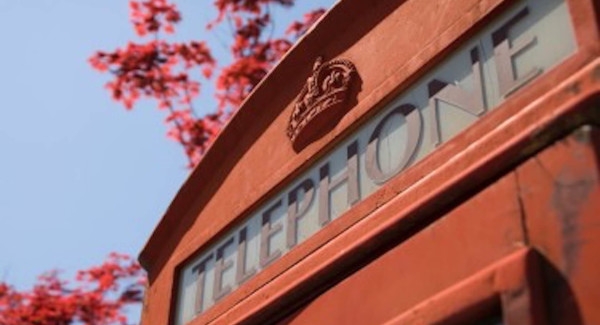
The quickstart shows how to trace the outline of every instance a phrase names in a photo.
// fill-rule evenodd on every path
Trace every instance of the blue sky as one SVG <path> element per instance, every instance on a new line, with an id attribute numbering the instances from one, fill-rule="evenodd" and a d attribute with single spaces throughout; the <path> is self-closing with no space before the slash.
<path id="1" fill-rule="evenodd" d="M 128 20 L 128 8 L 126 0 L 0 0 L 0 278 L 22 289 L 29 288 L 39 274 L 52 269 L 61 269 L 69 277 L 77 270 L 100 263 L 109 252 L 114 251 L 137 255 L 188 174 L 185 168 L 186 160 L 178 146 L 165 137 L 164 115 L 148 102 L 144 102 L 132 111 L 127 111 L 112 100 L 103 86 L 108 77 L 92 70 L 87 63 L 88 57 L 97 50 L 111 50 L 135 38 Z M 178 37 L 199 39 L 208 37 L 213 43 L 218 56 L 226 51 L 220 42 L 227 39 L 227 30 L 220 30 L 205 36 L 203 26 L 215 14 L 209 7 L 193 0 L 179 0 L 185 20 Z M 279 17 L 298 17 L 309 8 L 318 4 L 329 6 L 333 1 L 301 1 L 292 12 L 279 13 Z M 206 107 L 214 107 L 210 98 L 211 88 L 204 88 Z"/>
<path id="2" fill-rule="evenodd" d="M 106 77 L 89 68 L 87 58 L 97 49 L 113 49 L 133 37 L 125 1 L 27 0 L 0 0 L 0 99 L 0 278 L 23 288 L 29 286 L 41 272 L 56 268 L 69 272 L 99 263 L 112 250 L 136 255 L 187 174 L 179 148 L 165 139 L 161 114 L 149 105 L 128 113 L 112 101 L 103 87 Z"/>

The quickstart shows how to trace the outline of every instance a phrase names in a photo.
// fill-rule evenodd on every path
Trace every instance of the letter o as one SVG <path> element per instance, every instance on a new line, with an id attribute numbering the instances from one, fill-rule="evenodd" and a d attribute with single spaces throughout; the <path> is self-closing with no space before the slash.
<path id="1" fill-rule="evenodd" d="M 413 104 L 402 104 L 391 111 L 381 119 L 370 137 L 366 150 L 366 171 L 368 176 L 377 184 L 383 184 L 401 171 L 407 166 L 410 160 L 415 153 L 421 136 L 422 122 L 419 110 Z M 402 158 L 396 167 L 387 173 L 381 170 L 378 158 L 378 147 L 380 135 L 385 125 L 395 115 L 401 115 L 405 118 L 407 129 L 407 143 Z"/>

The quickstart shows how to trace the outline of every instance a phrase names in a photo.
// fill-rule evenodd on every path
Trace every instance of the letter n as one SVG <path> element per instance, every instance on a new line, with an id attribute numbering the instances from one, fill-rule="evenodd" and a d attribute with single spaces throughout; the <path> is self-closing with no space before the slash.
<path id="1" fill-rule="evenodd" d="M 484 93 L 481 67 L 479 51 L 477 46 L 470 51 L 470 56 L 472 65 L 473 87 L 473 91 L 468 91 L 457 86 L 451 83 L 435 79 L 428 83 L 429 103 L 431 118 L 430 130 L 432 137 L 432 141 L 435 146 L 439 145 L 441 141 L 438 105 L 438 101 L 442 101 L 458 107 L 472 115 L 479 116 L 485 112 Z"/>

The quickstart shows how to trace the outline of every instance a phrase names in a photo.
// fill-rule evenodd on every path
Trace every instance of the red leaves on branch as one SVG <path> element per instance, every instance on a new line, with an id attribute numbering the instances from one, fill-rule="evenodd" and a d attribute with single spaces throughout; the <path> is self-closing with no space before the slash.
<path id="1" fill-rule="evenodd" d="M 200 93 L 200 82 L 193 80 L 190 75 L 191 70 L 198 69 L 206 79 L 211 76 L 215 63 L 209 50 L 204 42 L 192 41 L 185 43 L 169 42 L 156 38 L 160 31 L 172 32 L 175 24 L 181 20 L 181 15 L 174 5 L 164 0 L 142 1 L 130 1 L 131 19 L 137 33 L 141 36 L 153 34 L 154 38 L 140 44 L 131 42 L 124 47 L 108 53 L 100 51 L 90 58 L 90 64 L 99 71 L 110 71 L 114 77 L 106 85 L 115 100 L 122 103 L 129 110 L 142 97 L 155 99 L 159 108 L 168 110 L 166 122 L 170 128 L 167 134 L 182 145 L 190 160 L 190 165 L 194 165 L 205 148 L 199 148 L 197 144 L 207 142 L 199 139 L 211 131 L 190 116 L 192 101 Z"/>
<path id="2" fill-rule="evenodd" d="M 60 279 L 57 271 L 50 272 L 39 277 L 38 282 L 31 291 L 19 291 L 4 282 L 0 282 L 0 325 L 58 325 L 81 324 L 90 325 L 127 324 L 127 318 L 124 312 L 127 306 L 141 303 L 145 280 L 143 272 L 137 263 L 127 256 L 113 253 L 107 259 L 102 265 L 78 272 L 75 285 Z"/>
<path id="3" fill-rule="evenodd" d="M 190 79 L 188 70 L 197 67 L 203 67 L 203 73 L 208 76 L 212 73 L 214 62 L 205 44 L 197 42 L 183 43 L 167 43 L 163 41 L 151 41 L 144 44 L 129 43 L 125 48 L 120 48 L 111 53 L 98 52 L 89 60 L 93 67 L 100 71 L 111 71 L 114 75 L 114 80 L 107 83 L 107 87 L 112 93 L 114 99 L 123 103 L 129 110 L 142 95 L 158 100 L 160 108 L 174 107 L 174 99 L 180 99 L 182 103 L 189 104 L 192 98 L 199 93 L 200 83 Z"/>
<path id="4" fill-rule="evenodd" d="M 162 30 L 168 33 L 174 33 L 174 24 L 178 23 L 181 19 L 181 15 L 180 13 L 173 4 L 169 4 L 166 0 L 151 0 L 149 1 L 130 1 L 130 11 L 131 9 L 130 19 L 134 26 L 136 33 L 140 36 L 144 36 L 149 33 L 156 33 Z"/>
<path id="5" fill-rule="evenodd" d="M 267 35 L 274 25 L 269 12 L 269 5 L 292 6 L 295 0 L 216 0 L 214 4 L 218 11 L 218 17 L 210 24 L 209 29 L 227 19 L 233 28 L 231 51 L 232 63 L 220 68 L 215 80 L 217 105 L 213 112 L 201 117 L 196 115 L 193 105 L 194 99 L 199 95 L 201 82 L 193 79 L 193 75 L 200 75 L 209 80 L 217 65 L 204 41 L 193 41 L 186 43 L 169 42 L 158 37 L 161 32 L 171 33 L 182 17 L 176 6 L 167 0 L 130 1 L 131 21 L 139 37 L 154 36 L 144 43 L 131 43 L 112 52 L 100 51 L 90 58 L 90 64 L 99 71 L 112 73 L 113 79 L 106 85 L 115 100 L 121 103 L 130 110 L 141 97 L 155 99 L 159 108 L 168 110 L 165 121 L 169 127 L 166 135 L 181 144 L 188 159 L 188 167 L 193 168 L 219 133 L 223 126 L 255 87 L 290 48 L 293 40 L 306 31 L 325 11 L 320 9 L 307 14 L 302 22 L 294 22 L 287 31 L 285 37 L 273 38 Z M 194 70 L 200 74 L 191 74 Z"/>
<path id="6" fill-rule="evenodd" d="M 279 5 L 289 7 L 295 3 L 295 0 L 216 0 L 214 4 L 219 13 L 216 22 L 220 22 L 225 16 L 230 15 L 239 16 L 245 14 L 249 14 L 260 15 L 270 5 Z"/>

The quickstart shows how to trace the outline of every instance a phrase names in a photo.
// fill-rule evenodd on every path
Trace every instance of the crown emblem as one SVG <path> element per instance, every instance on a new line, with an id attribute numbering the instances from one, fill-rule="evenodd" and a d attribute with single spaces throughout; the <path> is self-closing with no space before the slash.
<path id="1" fill-rule="evenodd" d="M 318 57 L 314 64 L 312 73 L 296 99 L 293 110 L 287 129 L 287 134 L 296 150 L 303 148 L 311 140 L 313 136 L 324 128 L 329 123 L 337 117 L 340 118 L 344 111 L 342 106 L 346 102 L 352 81 L 357 73 L 357 71 L 353 63 L 344 59 L 338 59 L 323 63 L 322 57 Z"/>

